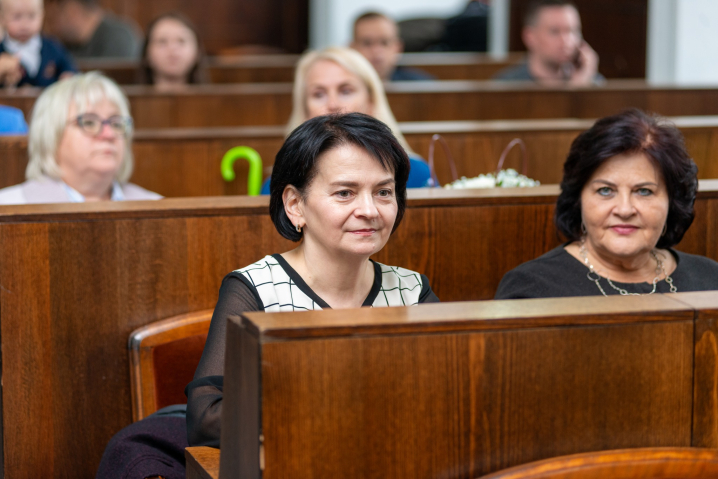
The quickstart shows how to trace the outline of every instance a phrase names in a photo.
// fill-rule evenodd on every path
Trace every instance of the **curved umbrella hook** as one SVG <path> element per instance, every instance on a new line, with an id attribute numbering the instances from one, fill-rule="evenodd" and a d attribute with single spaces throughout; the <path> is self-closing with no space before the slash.
<path id="1" fill-rule="evenodd" d="M 262 184 L 262 161 L 260 156 L 257 151 L 252 148 L 245 146 L 239 146 L 231 149 L 224 155 L 221 161 L 221 174 L 224 180 L 228 182 L 233 181 L 236 177 L 233 167 L 234 163 L 239 159 L 245 159 L 249 162 L 248 185 L 248 196 L 259 196 Z"/>

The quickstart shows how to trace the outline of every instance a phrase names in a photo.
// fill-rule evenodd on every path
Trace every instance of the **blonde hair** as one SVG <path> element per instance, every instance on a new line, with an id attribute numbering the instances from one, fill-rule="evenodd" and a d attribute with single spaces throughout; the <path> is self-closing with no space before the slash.
<path id="1" fill-rule="evenodd" d="M 18 4 L 18 0 L 0 0 L 0 14 L 4 14 L 3 10 L 5 9 L 7 4 L 12 2 L 13 1 Z M 34 2 L 39 9 L 39 10 L 44 11 L 44 0 L 34 0 Z"/>
<path id="2" fill-rule="evenodd" d="M 129 102 L 116 83 L 98 72 L 92 72 L 75 75 L 67 79 L 59 81 L 45 89 L 38 98 L 34 106 L 29 127 L 28 140 L 29 161 L 26 171 L 26 180 L 38 179 L 44 175 L 57 179 L 62 176 L 55 157 L 58 146 L 68 122 L 67 116 L 71 105 L 75 106 L 77 115 L 82 114 L 90 107 L 105 99 L 114 104 L 118 109 L 121 116 L 130 117 Z M 121 183 L 126 183 L 131 176 L 133 167 L 132 144 L 132 128 L 125 135 L 126 146 L 123 160 L 114 179 Z"/>
<path id="3" fill-rule="evenodd" d="M 287 135 L 308 119 L 306 79 L 308 71 L 317 61 L 324 60 L 335 63 L 360 79 L 368 90 L 373 109 L 373 117 L 379 120 L 387 125 L 407 153 L 413 153 L 399 129 L 395 118 L 388 103 L 382 82 L 372 65 L 358 52 L 352 49 L 343 47 L 330 47 L 322 50 L 306 52 L 300 59 L 296 66 L 293 90 L 293 109 L 287 127 Z"/>

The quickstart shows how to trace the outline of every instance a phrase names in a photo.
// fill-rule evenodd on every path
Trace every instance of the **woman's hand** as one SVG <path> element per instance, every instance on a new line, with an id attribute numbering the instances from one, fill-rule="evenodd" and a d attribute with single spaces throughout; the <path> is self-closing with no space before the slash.
<path id="1" fill-rule="evenodd" d="M 18 58 L 12 55 L 3 52 L 0 56 L 0 84 L 7 87 L 16 86 L 21 80 L 23 76 L 23 68 Z"/>

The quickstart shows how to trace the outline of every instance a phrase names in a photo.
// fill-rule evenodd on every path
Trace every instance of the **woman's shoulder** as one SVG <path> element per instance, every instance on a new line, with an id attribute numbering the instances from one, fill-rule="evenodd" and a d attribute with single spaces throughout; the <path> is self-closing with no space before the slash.
<path id="1" fill-rule="evenodd" d="M 6 205 L 17 204 L 30 204 L 49 203 L 68 202 L 69 198 L 61 182 L 52 178 L 46 176 L 42 176 L 36 179 L 31 179 L 17 185 L 0 189 L 0 204 Z"/>
<path id="2" fill-rule="evenodd" d="M 718 262 L 712 259 L 705 256 L 687 253 L 673 249 L 670 250 L 679 258 L 679 264 L 681 267 L 686 266 L 698 266 L 708 268 L 718 268 Z"/>
<path id="3" fill-rule="evenodd" d="M 23 184 L 18 184 L 20 185 L 16 185 L 0 189 L 0 205 L 15 205 L 26 204 L 27 202 L 23 193 Z"/>
<path id="4" fill-rule="evenodd" d="M 411 305 L 428 302 L 438 302 L 439 300 L 433 292 L 428 279 L 425 275 L 402 267 L 386 265 L 378 262 L 374 262 L 376 270 L 381 276 L 381 283 L 377 297 L 374 302 L 374 306 L 396 306 Z M 377 301 L 381 303 L 377 305 Z"/>
<path id="5" fill-rule="evenodd" d="M 272 267 L 277 266 L 282 267 L 282 265 L 277 257 L 278 255 L 267 255 L 259 260 L 242 268 L 239 268 L 229 273 L 228 276 L 251 276 L 254 274 L 263 274 L 260 272 L 270 272 Z"/>
<path id="6" fill-rule="evenodd" d="M 514 272 L 529 273 L 537 273 L 542 274 L 548 271 L 552 271 L 558 268 L 563 269 L 567 264 L 571 264 L 576 261 L 566 250 L 563 244 L 534 259 L 521 264 L 506 274 Z"/>
<path id="7" fill-rule="evenodd" d="M 157 193 L 151 191 L 132 183 L 126 183 L 122 185 L 122 191 L 126 200 L 154 200 L 161 199 L 164 197 Z"/>
<path id="8" fill-rule="evenodd" d="M 494 299 L 538 298 L 588 295 L 593 294 L 590 288 L 590 282 L 584 283 L 586 269 L 580 262 L 564 249 L 563 244 L 534 259 L 524 263 L 511 270 L 504 275 L 498 287 Z"/>
<path id="9" fill-rule="evenodd" d="M 718 262 L 710 258 L 700 255 L 691 254 L 671 249 L 670 251 L 678 258 L 678 264 L 672 276 L 680 290 L 707 290 L 718 289 Z M 679 283 L 683 283 L 683 289 Z"/>

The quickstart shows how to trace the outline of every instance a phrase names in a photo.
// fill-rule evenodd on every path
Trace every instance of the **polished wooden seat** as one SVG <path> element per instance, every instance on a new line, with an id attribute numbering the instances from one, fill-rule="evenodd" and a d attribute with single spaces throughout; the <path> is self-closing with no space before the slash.
<path id="1" fill-rule="evenodd" d="M 192 379 L 204 347 L 212 315 L 212 308 L 200 311 L 181 315 L 158 321 L 137 329 L 130 334 L 128 343 L 130 366 L 133 420 L 139 420 L 166 406 L 186 403 L 184 388 Z"/>
<path id="2" fill-rule="evenodd" d="M 702 479 L 718 477 L 718 450 L 699 448 L 638 448 L 630 449 L 592 452 L 558 457 L 530 463 L 514 467 L 481 477 L 480 479 Z"/>

